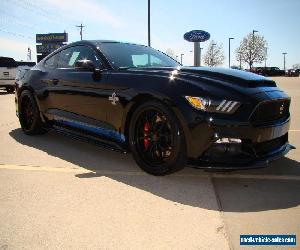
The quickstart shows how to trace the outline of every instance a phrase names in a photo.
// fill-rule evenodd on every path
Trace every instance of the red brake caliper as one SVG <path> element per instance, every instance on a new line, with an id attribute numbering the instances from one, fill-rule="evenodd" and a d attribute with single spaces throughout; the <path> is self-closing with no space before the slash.
<path id="1" fill-rule="evenodd" d="M 146 151 L 150 145 L 149 139 L 145 138 L 148 136 L 148 133 L 150 126 L 149 122 L 145 122 L 144 125 L 144 137 L 145 137 L 143 141 L 144 143 L 144 147 Z"/>

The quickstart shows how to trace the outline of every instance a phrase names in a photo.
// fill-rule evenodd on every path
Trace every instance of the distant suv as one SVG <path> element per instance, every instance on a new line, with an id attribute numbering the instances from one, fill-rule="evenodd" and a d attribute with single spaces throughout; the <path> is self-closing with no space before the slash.
<path id="1" fill-rule="evenodd" d="M 0 57 L 0 88 L 6 88 L 7 92 L 11 93 L 12 92 L 14 91 L 15 76 L 16 76 L 17 65 L 16 61 L 12 58 L 8 57 Z"/>
<path id="2" fill-rule="evenodd" d="M 19 61 L 21 62 L 16 61 L 12 58 L 8 57 L 0 57 L 0 88 L 4 88 L 6 89 L 8 93 L 10 93 L 14 92 L 15 79 L 17 76 L 17 79 L 19 74 L 23 75 L 23 71 L 29 70 L 31 67 L 35 66 L 35 62 L 29 62 Z"/>

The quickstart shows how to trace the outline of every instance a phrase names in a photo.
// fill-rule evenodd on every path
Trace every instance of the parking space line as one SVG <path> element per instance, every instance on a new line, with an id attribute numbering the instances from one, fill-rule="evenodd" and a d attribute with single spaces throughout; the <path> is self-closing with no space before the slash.
<path id="1" fill-rule="evenodd" d="M 289 132 L 300 132 L 300 130 L 289 130 Z"/>
<path id="2" fill-rule="evenodd" d="M 76 173 L 86 173 L 93 172 L 82 168 L 74 168 L 56 167 L 50 167 L 36 166 L 22 165 L 4 164 L 0 164 L 0 169 L 22 170 L 29 171 L 40 171 L 53 172 L 57 172 Z"/>
<path id="3" fill-rule="evenodd" d="M 4 164 L 0 164 L 0 169 L 20 170 L 31 171 L 57 172 L 68 173 L 93 174 L 96 176 L 122 175 L 125 176 L 150 176 L 146 173 L 141 171 L 124 171 L 102 170 L 89 170 L 84 168 L 78 167 L 50 167 L 36 166 L 22 165 Z M 202 173 L 200 169 L 198 174 L 188 173 L 177 173 L 170 175 L 176 177 L 187 177 L 210 178 L 225 178 L 232 179 L 230 178 L 237 179 L 252 179 L 273 180 L 291 180 L 300 181 L 300 176 L 294 175 L 281 175 L 267 174 L 269 175 L 263 174 L 250 174 L 244 173 L 246 174 L 224 173 Z"/>

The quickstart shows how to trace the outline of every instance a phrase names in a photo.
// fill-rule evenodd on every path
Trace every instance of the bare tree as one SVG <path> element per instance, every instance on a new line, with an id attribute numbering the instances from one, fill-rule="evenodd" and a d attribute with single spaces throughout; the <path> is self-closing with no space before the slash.
<path id="1" fill-rule="evenodd" d="M 172 58 L 176 60 L 176 54 L 174 50 L 170 48 L 168 48 L 165 53 Z"/>
<path id="2" fill-rule="evenodd" d="M 293 65 L 293 69 L 300 69 L 300 63 L 295 64 Z"/>
<path id="3" fill-rule="evenodd" d="M 236 58 L 239 62 L 240 60 L 248 64 L 250 69 L 251 69 L 254 63 L 261 63 L 267 59 L 267 43 L 263 36 L 258 35 L 254 34 L 251 32 L 245 37 L 243 39 L 240 44 L 240 45 L 236 50 Z"/>
<path id="4" fill-rule="evenodd" d="M 204 64 L 212 67 L 217 66 L 223 64 L 225 58 L 222 44 L 219 44 L 213 40 L 212 40 L 209 45 L 205 53 L 204 58 Z"/>

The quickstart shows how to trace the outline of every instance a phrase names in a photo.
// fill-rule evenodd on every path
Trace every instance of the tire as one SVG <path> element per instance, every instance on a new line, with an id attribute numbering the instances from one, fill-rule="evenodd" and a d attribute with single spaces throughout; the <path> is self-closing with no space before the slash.
<path id="1" fill-rule="evenodd" d="M 15 89 L 13 86 L 11 87 L 6 87 L 7 94 L 8 93 L 14 93 Z"/>
<path id="2" fill-rule="evenodd" d="M 30 91 L 26 90 L 24 90 L 21 94 L 19 98 L 19 119 L 23 132 L 28 135 L 32 135 L 43 134 L 47 132 L 46 128 L 45 130 L 45 125 L 42 121 L 40 116 L 40 112 L 38 108 L 37 104 L 33 96 Z"/>
<path id="3" fill-rule="evenodd" d="M 148 102 L 141 104 L 134 112 L 131 119 L 129 127 L 129 142 L 131 151 L 136 162 L 142 170 L 152 175 L 160 176 L 169 174 L 180 170 L 185 167 L 187 159 L 186 154 L 186 147 L 184 133 L 176 116 L 167 106 L 157 101 L 148 101 Z"/>

